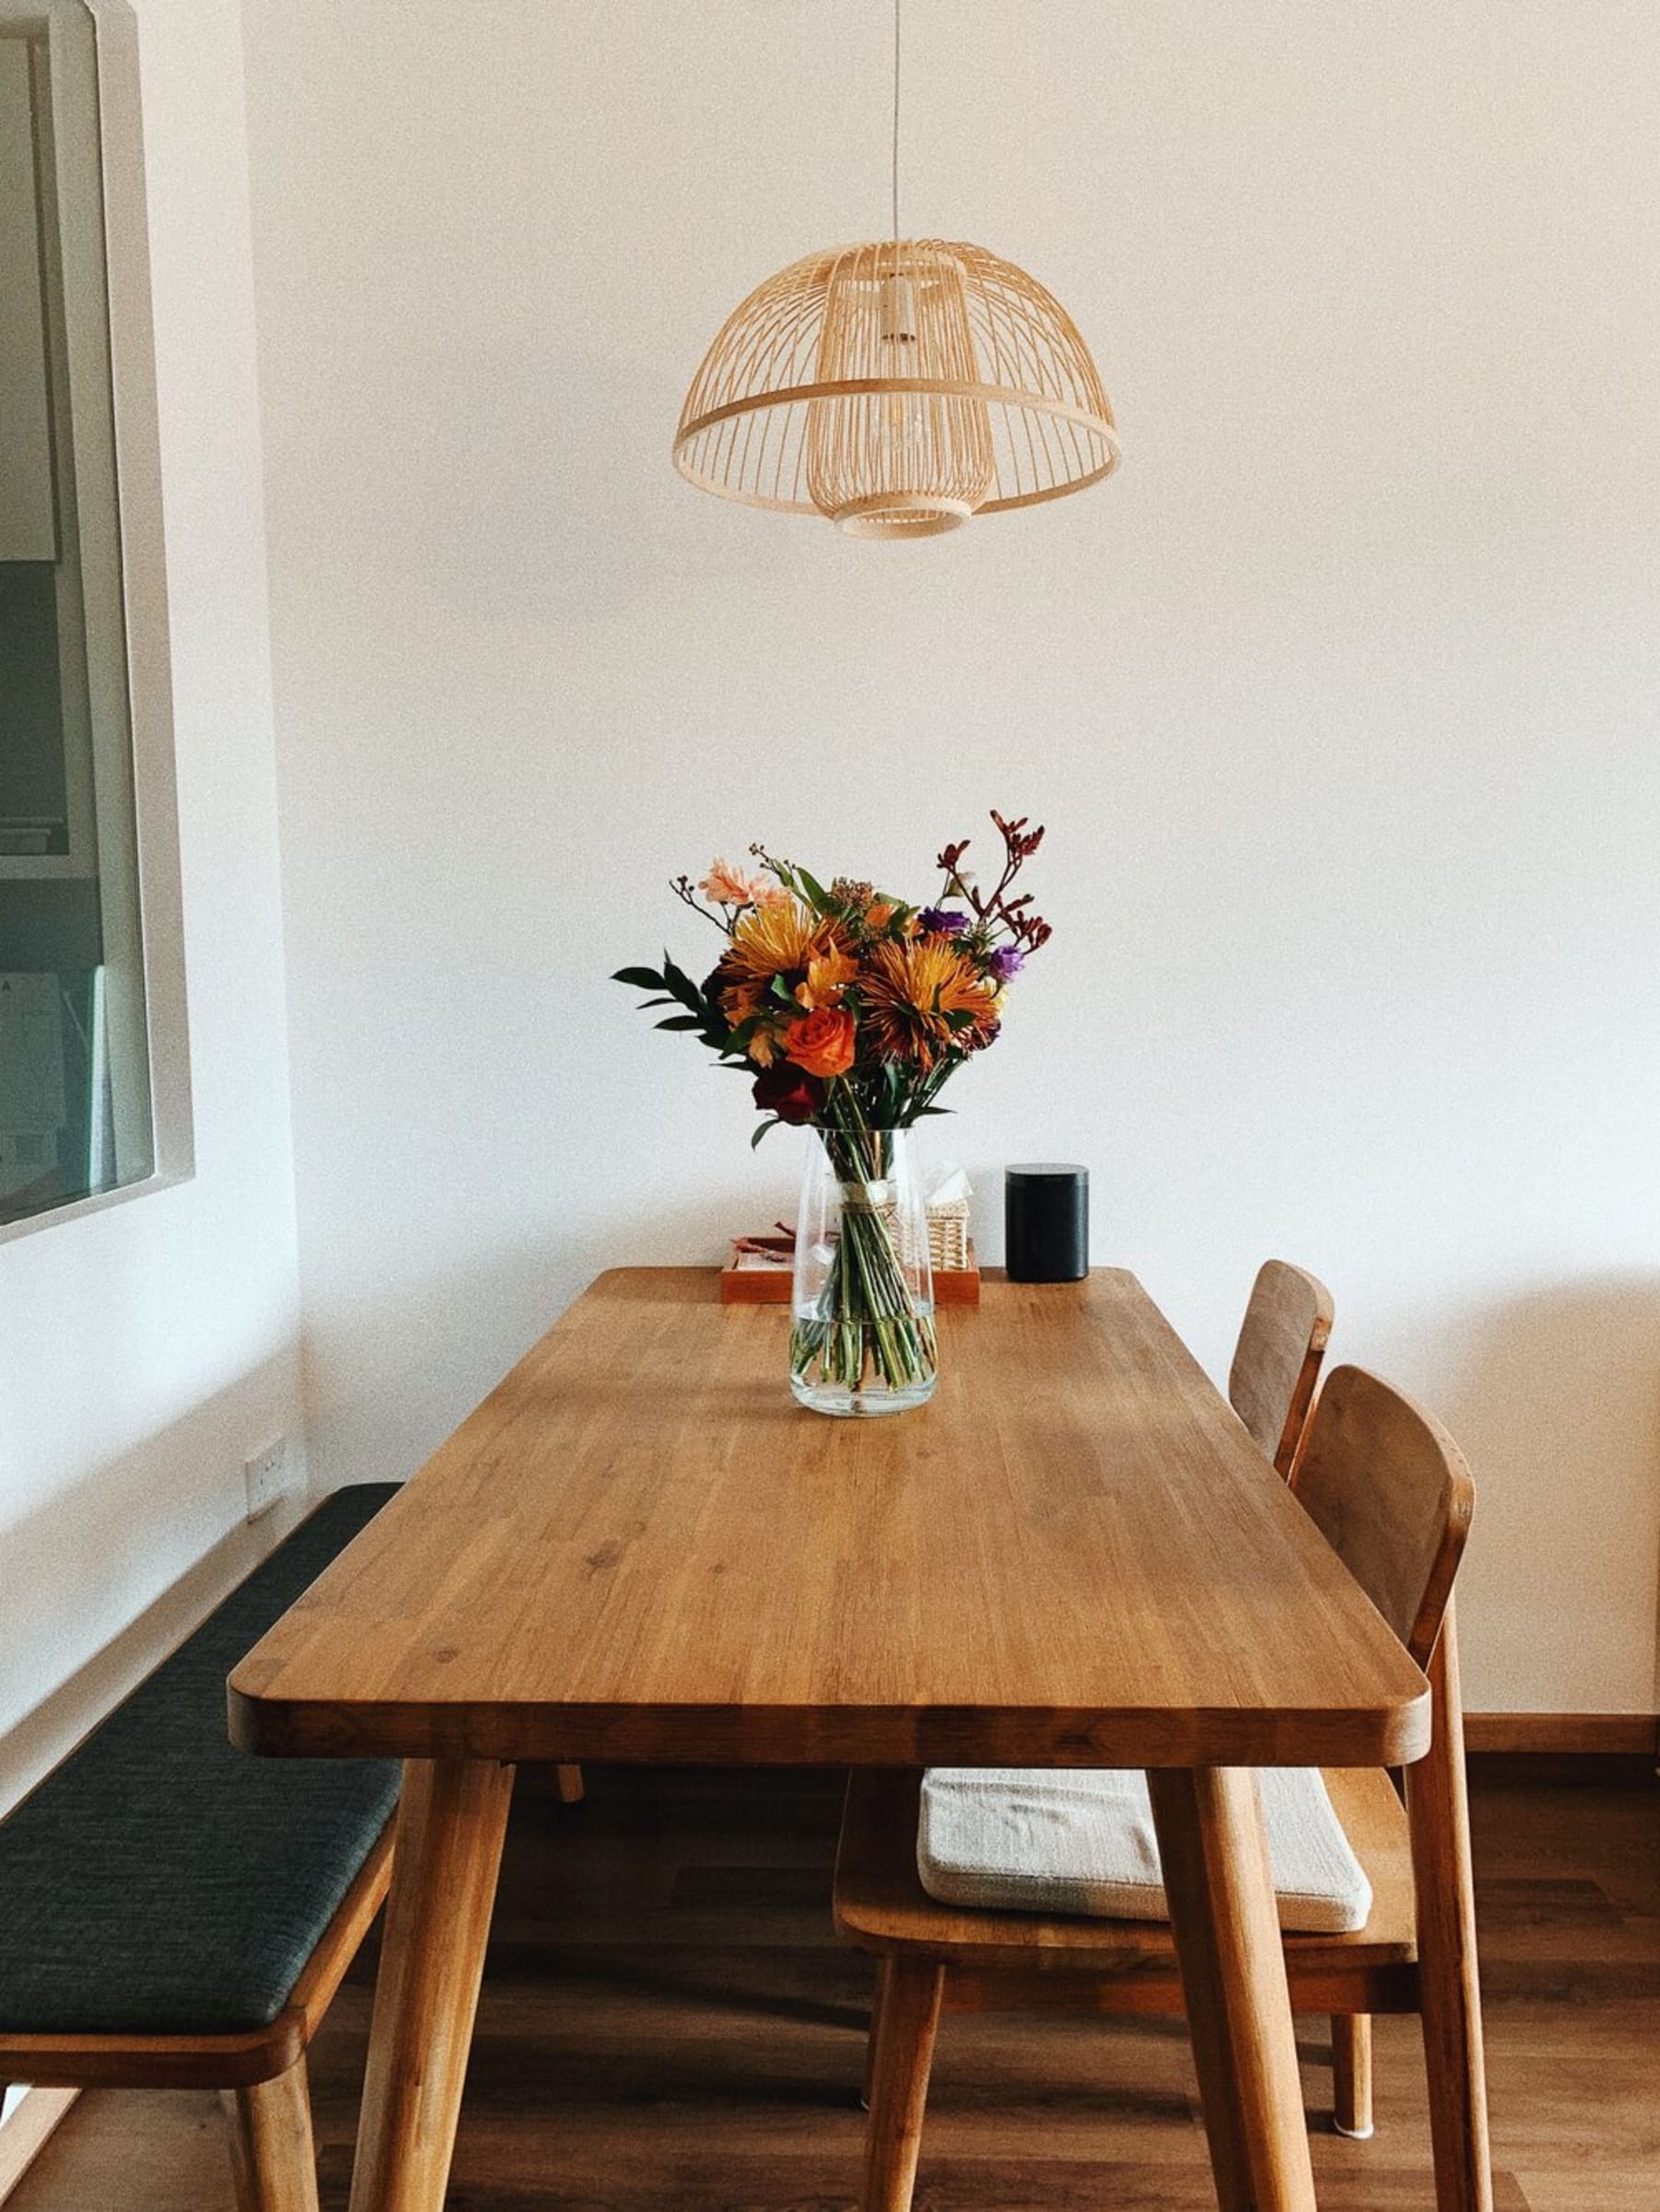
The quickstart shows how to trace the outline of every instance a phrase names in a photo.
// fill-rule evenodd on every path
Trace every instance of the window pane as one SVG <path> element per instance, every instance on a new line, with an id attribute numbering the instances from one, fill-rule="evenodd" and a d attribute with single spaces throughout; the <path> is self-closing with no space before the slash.
<path id="1" fill-rule="evenodd" d="M 134 819 L 132 762 L 111 385 L 94 26 L 80 0 L 0 0 L 0 1225 L 149 1176 L 154 1165 Z"/>

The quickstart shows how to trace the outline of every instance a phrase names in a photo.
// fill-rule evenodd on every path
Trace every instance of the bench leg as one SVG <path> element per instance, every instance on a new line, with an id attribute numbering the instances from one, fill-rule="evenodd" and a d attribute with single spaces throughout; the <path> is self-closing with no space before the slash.
<path id="1" fill-rule="evenodd" d="M 558 1802 L 568 1805 L 581 1803 L 586 1792 L 581 1765 L 562 1763 L 555 1766 L 555 1784 Z"/>
<path id="2" fill-rule="evenodd" d="M 270 2080 L 223 2093 L 238 2212 L 318 2212 L 317 2182 L 305 2061 L 302 2057 L 288 2072 Z"/>
<path id="3" fill-rule="evenodd" d="M 1315 2212 L 1315 2197 L 1285 1965 L 1255 1774 L 1248 1768 L 1161 1768 L 1147 1775 L 1217 2195 L 1223 2212 Z"/>
<path id="4" fill-rule="evenodd" d="M 479 1760 L 407 1761 L 395 1839 L 394 1869 L 376 1992 L 350 2201 L 351 2212 L 440 2212 L 445 2199 L 514 1779 L 513 1767 Z"/>

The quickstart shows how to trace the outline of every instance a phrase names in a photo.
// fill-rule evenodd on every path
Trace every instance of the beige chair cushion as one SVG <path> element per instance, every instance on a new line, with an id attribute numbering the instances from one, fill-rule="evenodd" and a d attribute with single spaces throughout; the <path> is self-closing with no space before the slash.
<path id="1" fill-rule="evenodd" d="M 1145 1777 L 1140 1770 L 1079 1769 L 933 1768 L 923 1777 L 917 1864 L 924 1890 L 943 1902 L 962 1906 L 1132 1920 L 1168 1919 Z M 1336 1816 L 1317 1768 L 1265 1768 L 1259 1773 L 1280 1925 L 1288 1932 L 1346 1933 L 1364 1927 L 1371 1907 L 1371 1887 Z"/>

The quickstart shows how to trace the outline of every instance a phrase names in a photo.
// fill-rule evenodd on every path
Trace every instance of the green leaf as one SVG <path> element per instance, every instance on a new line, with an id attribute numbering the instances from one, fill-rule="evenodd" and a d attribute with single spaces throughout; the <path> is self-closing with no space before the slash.
<path id="1" fill-rule="evenodd" d="M 705 1000 L 696 984 L 665 953 L 661 985 L 681 1003 L 703 1019 L 706 1017 Z"/>
<path id="2" fill-rule="evenodd" d="M 809 902 L 820 915 L 829 917 L 841 911 L 822 885 L 804 869 L 798 869 L 796 872 L 800 888 L 805 893 Z"/>
<path id="3" fill-rule="evenodd" d="M 649 990 L 664 988 L 664 977 L 657 972 L 643 966 L 630 966 L 614 972 L 611 979 L 634 988 Z"/>
<path id="4" fill-rule="evenodd" d="M 654 1024 L 654 1028 L 664 1031 L 689 1032 L 701 1032 L 706 1027 L 701 1016 L 678 1015 L 666 1018 Z"/>
<path id="5" fill-rule="evenodd" d="M 751 1149 L 755 1149 L 767 1133 L 773 1129 L 781 1125 L 780 1118 L 775 1116 L 763 1120 L 753 1134 L 751 1141 Z"/>

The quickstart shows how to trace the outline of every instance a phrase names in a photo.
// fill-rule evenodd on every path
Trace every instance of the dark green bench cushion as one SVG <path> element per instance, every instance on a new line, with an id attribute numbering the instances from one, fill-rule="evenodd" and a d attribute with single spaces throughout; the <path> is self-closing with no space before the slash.
<path id="1" fill-rule="evenodd" d="M 0 2029 L 17 2033 L 217 2033 L 260 2029 L 275 2018 L 395 1807 L 401 1770 L 396 1761 L 263 1759 L 236 1751 L 227 1739 L 226 1675 L 395 1492 L 392 1484 L 339 1491 L 309 1518 L 0 1828 Z"/>

